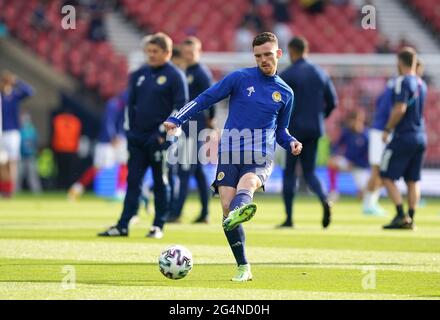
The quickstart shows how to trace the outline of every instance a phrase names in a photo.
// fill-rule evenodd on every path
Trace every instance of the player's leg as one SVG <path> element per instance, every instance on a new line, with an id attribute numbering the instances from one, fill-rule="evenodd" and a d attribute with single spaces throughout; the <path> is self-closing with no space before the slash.
<path id="1" fill-rule="evenodd" d="M 302 166 L 304 178 L 309 187 L 312 191 L 319 199 L 323 208 L 323 212 L 322 225 L 325 229 L 330 225 L 331 221 L 331 206 L 329 202 L 327 194 L 324 191 L 323 185 L 317 176 L 315 171 L 316 167 L 316 161 L 318 145 L 318 139 L 313 139 L 305 142 L 304 147 L 300 156 L 301 166 Z"/>
<path id="2" fill-rule="evenodd" d="M 147 237 L 158 239 L 163 237 L 163 228 L 170 211 L 170 202 L 171 198 L 168 176 L 169 178 L 168 171 L 169 167 L 166 158 L 166 152 L 160 148 L 152 148 L 150 154 L 150 162 L 152 170 L 154 189 L 154 198 L 155 216 L 152 227 L 147 235 Z"/>
<path id="3" fill-rule="evenodd" d="M 201 204 L 201 211 L 200 216 L 193 222 L 198 223 L 208 223 L 209 207 L 209 191 L 206 176 L 201 163 L 196 163 L 194 175 L 198 187 Z"/>
<path id="4" fill-rule="evenodd" d="M 235 197 L 232 200 L 230 204 L 230 211 L 227 218 L 223 221 L 223 226 L 226 231 L 232 230 L 242 223 L 250 220 L 254 215 L 256 211 L 256 205 L 252 203 L 253 197 L 255 191 L 262 186 L 262 182 L 260 178 L 256 173 L 252 172 L 245 172 L 240 178 L 236 188 L 237 190 Z"/>
<path id="5" fill-rule="evenodd" d="M 20 159 L 20 148 L 21 138 L 19 130 L 13 130 L 5 133 L 2 139 L 7 155 L 7 161 L 5 165 L 5 169 L 4 190 L 4 195 L 7 197 L 11 197 L 14 193 L 17 182 L 18 176 L 18 162 Z"/>
<path id="6" fill-rule="evenodd" d="M 129 149 L 130 155 L 128 163 L 127 191 L 125 196 L 123 210 L 120 218 L 116 226 L 111 227 L 107 230 L 99 234 L 99 236 L 128 236 L 128 226 L 131 218 L 137 214 L 139 203 L 139 198 L 141 191 L 142 182 L 146 171 L 148 167 L 148 152 L 137 146 L 130 146 Z"/>
<path id="7" fill-rule="evenodd" d="M 293 200 L 295 195 L 296 185 L 297 179 L 295 170 L 298 157 L 294 156 L 289 152 L 285 151 L 285 162 L 283 170 L 283 199 L 286 215 L 286 221 L 278 227 L 293 227 Z"/>
<path id="8" fill-rule="evenodd" d="M 411 228 L 415 228 L 414 220 L 416 207 L 420 200 L 420 187 L 419 182 L 421 178 L 421 172 L 426 148 L 425 143 L 422 143 L 412 159 L 411 160 L 404 175 L 408 190 L 408 214 L 411 220 Z"/>
<path id="9" fill-rule="evenodd" d="M 175 200 L 171 204 L 171 210 L 169 218 L 166 220 L 169 222 L 178 222 L 182 213 L 183 208 L 188 194 L 188 185 L 192 170 L 191 169 L 192 165 L 188 164 L 179 164 L 178 167 L 179 189 L 178 194 Z"/>
<path id="10" fill-rule="evenodd" d="M 380 215 L 385 215 L 386 213 L 384 209 L 379 206 L 380 190 L 382 186 L 382 181 L 380 175 L 380 165 L 383 152 L 384 152 L 385 146 L 384 142 L 382 140 L 383 131 L 375 129 L 370 129 L 369 134 L 369 163 L 371 167 L 370 176 L 363 198 L 363 211 L 365 214 Z"/>
<path id="11" fill-rule="evenodd" d="M 380 176 L 380 167 L 377 165 L 371 165 L 370 178 L 369 178 L 363 198 L 363 213 L 370 215 L 376 215 L 381 216 L 386 214 L 386 212 L 379 204 L 379 200 L 380 196 L 381 188 L 384 185 Z"/>
<path id="12" fill-rule="evenodd" d="M 239 226 L 232 230 L 228 231 L 224 230 L 225 235 L 227 239 L 236 261 L 238 270 L 236 275 L 230 280 L 240 282 L 252 280 L 252 275 L 249 262 L 248 262 L 245 251 L 245 234 L 243 226 L 239 224 Z M 233 187 L 227 186 L 219 186 L 218 190 L 222 207 L 223 215 L 223 220 L 226 219 L 230 211 L 231 205 L 233 200 L 236 196 L 237 189 Z"/>
<path id="13" fill-rule="evenodd" d="M 5 162 L 0 164 L 0 192 L 2 196 L 6 196 L 7 184 L 9 180 L 9 171 L 7 162 L 7 158 L 5 158 Z"/>
<path id="14" fill-rule="evenodd" d="M 411 157 L 411 148 L 406 148 L 398 147 L 398 143 L 391 142 L 387 147 L 382 157 L 381 170 L 380 174 L 385 187 L 390 198 L 395 205 L 396 209 L 396 215 L 388 225 L 383 226 L 384 229 L 408 229 L 410 225 L 410 219 L 406 215 L 403 208 L 403 202 L 402 197 L 395 183 L 404 173 Z"/>
<path id="15" fill-rule="evenodd" d="M 412 227 L 414 227 L 414 222 L 416 206 L 420 199 L 420 189 L 419 182 L 417 181 L 406 181 L 406 182 L 408 193 L 407 198 L 408 196 L 408 214 L 411 219 Z"/>
<path id="16" fill-rule="evenodd" d="M 350 161 L 343 156 L 338 155 L 331 157 L 328 163 L 328 168 L 329 180 L 330 184 L 329 197 L 331 201 L 335 201 L 339 198 L 339 194 L 337 184 L 337 177 L 339 171 L 350 171 L 352 167 Z"/>
<path id="17" fill-rule="evenodd" d="M 240 174 L 239 165 L 231 164 L 220 153 L 219 158 L 219 162 L 217 169 L 216 178 L 212 185 L 215 192 L 219 194 L 223 215 L 223 221 L 227 218 L 231 210 L 233 200 L 236 196 L 236 187 L 239 181 Z M 232 279 L 234 281 L 247 281 L 252 279 L 252 275 L 250 271 L 250 267 L 245 254 L 245 236 L 243 226 L 240 225 L 234 229 L 227 231 L 223 229 L 228 242 L 237 264 L 238 272 Z M 227 162 L 224 164 L 221 162 Z"/>
<path id="18" fill-rule="evenodd" d="M 28 180 L 29 186 L 32 192 L 36 194 L 40 193 L 42 189 L 41 184 L 40 178 L 39 177 L 37 167 L 36 160 L 34 157 L 30 157 L 32 158 L 27 159 L 27 170 Z"/>

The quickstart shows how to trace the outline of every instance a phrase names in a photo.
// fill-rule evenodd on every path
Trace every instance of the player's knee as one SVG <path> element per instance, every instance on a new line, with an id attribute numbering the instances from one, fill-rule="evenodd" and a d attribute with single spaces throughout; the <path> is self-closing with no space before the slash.
<path id="1" fill-rule="evenodd" d="M 238 190 L 243 189 L 251 190 L 252 191 L 256 190 L 259 186 L 259 178 L 254 174 L 247 174 L 249 175 L 244 175 L 241 179 L 237 187 Z"/>

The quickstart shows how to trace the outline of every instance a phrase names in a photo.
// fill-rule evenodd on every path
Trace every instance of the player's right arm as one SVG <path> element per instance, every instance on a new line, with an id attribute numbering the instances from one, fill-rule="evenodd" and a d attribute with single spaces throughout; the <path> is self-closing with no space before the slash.
<path id="1" fill-rule="evenodd" d="M 241 74 L 239 71 L 235 71 L 202 93 L 196 98 L 185 105 L 176 113 L 168 118 L 164 123 L 165 129 L 169 132 L 178 127 L 195 116 L 198 113 L 206 109 L 230 95 L 233 91 L 234 87 L 241 78 Z"/>
<path id="2" fill-rule="evenodd" d="M 15 83 L 15 94 L 18 99 L 21 100 L 31 96 L 33 96 L 35 91 L 33 87 L 27 83 L 21 80 L 16 80 Z"/>
<path id="3" fill-rule="evenodd" d="M 394 99 L 394 105 L 391 112 L 389 119 L 384 130 L 383 137 L 382 137 L 384 142 L 387 143 L 389 135 L 395 128 L 404 116 L 406 112 L 410 98 L 411 93 L 407 81 L 402 77 L 398 77 L 395 84 Z"/>

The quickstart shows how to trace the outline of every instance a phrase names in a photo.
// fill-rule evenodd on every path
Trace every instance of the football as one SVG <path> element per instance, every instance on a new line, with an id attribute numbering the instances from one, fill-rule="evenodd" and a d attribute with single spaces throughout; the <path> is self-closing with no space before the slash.
<path id="1" fill-rule="evenodd" d="M 176 280 L 184 278 L 192 270 L 193 262 L 192 255 L 190 251 L 186 248 L 180 245 L 173 245 L 163 250 L 159 257 L 159 268 L 162 274 L 166 277 L 170 279 Z"/>

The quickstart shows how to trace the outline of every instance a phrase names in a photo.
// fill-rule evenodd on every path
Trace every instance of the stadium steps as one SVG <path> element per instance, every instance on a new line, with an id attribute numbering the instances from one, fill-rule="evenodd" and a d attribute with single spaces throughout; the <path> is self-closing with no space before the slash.
<path id="1" fill-rule="evenodd" d="M 397 44 L 401 37 L 403 36 L 416 47 L 419 52 L 433 54 L 440 54 L 440 47 L 432 38 L 430 33 L 428 33 L 421 23 L 416 18 L 416 17 L 403 7 L 401 2 L 397 0 L 373 0 L 374 5 L 376 8 L 378 24 L 380 26 L 381 32 L 389 38 L 393 44 Z"/>
<path id="2" fill-rule="evenodd" d="M 139 55 L 139 51 L 141 48 L 141 42 L 144 35 L 136 28 L 130 23 L 126 19 L 121 13 L 115 11 L 109 13 L 106 18 L 106 25 L 108 34 L 108 38 L 111 44 L 116 51 L 120 54 L 126 55 L 127 61 L 134 61 L 129 57 L 132 55 Z M 129 68 L 131 70 L 135 69 L 137 66 L 130 65 Z"/>

